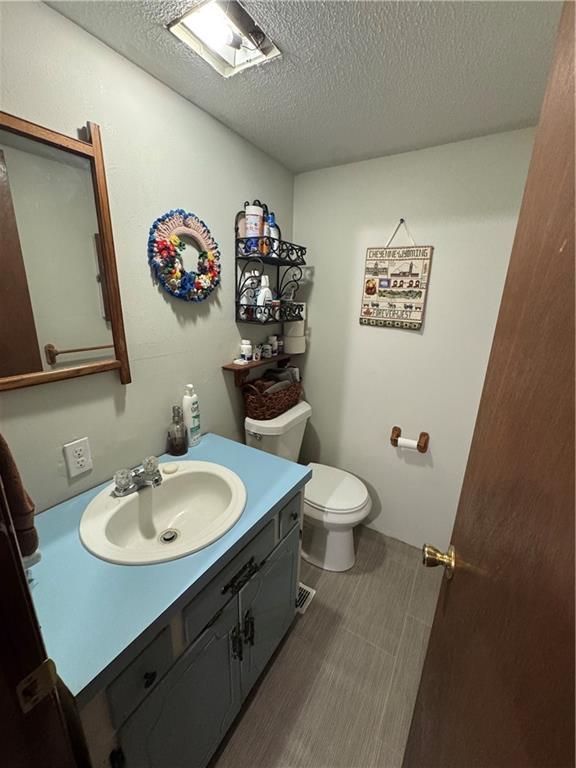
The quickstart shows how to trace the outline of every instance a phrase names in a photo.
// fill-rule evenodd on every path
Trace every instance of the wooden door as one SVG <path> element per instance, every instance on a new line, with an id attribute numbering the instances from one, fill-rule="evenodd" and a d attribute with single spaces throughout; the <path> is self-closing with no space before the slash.
<path id="1" fill-rule="evenodd" d="M 30 294 L 26 274 L 26 269 L 22 253 L 4 153 L 0 148 L 0 268 L 2 275 L 0 282 L 0 377 L 37 372 L 43 369 Z M 38 232 L 38 237 L 42 238 L 42 233 Z"/>
<path id="2" fill-rule="evenodd" d="M 22 681 L 44 664 L 44 680 L 50 681 L 49 664 L 32 603 L 3 489 L 0 482 L 0 724 L 0 765 L 12 768 L 72 768 L 85 763 L 74 759 L 71 741 L 72 735 L 67 728 L 59 696 L 54 685 L 46 685 L 46 693 L 33 707 L 34 681 L 28 684 L 23 699 L 28 711 L 24 712 L 17 690 Z"/>
<path id="3" fill-rule="evenodd" d="M 404 760 L 404 768 L 563 768 L 574 765 L 574 5 L 570 1 L 564 7 L 554 61 L 541 114 L 488 369 L 452 539 L 457 556 L 453 580 L 443 581 Z"/>

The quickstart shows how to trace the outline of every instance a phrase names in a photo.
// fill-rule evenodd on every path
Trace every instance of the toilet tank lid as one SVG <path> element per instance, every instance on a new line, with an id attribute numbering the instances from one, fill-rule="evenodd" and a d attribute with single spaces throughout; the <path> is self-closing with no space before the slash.
<path id="1" fill-rule="evenodd" d="M 280 435 L 285 433 L 290 429 L 310 417 L 312 409 L 306 401 L 302 401 L 274 419 L 266 420 L 258 420 L 245 417 L 245 430 L 264 435 Z"/>
<path id="2" fill-rule="evenodd" d="M 362 508 L 368 500 L 368 491 L 363 482 L 355 476 L 343 470 L 320 464 L 310 463 L 309 466 L 313 473 L 312 478 L 305 487 L 305 501 L 317 509 L 335 512 L 351 512 Z"/>

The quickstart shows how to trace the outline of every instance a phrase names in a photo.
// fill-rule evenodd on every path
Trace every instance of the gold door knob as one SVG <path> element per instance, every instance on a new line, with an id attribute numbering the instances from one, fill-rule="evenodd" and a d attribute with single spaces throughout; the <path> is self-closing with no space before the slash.
<path id="1" fill-rule="evenodd" d="M 424 566 L 429 567 L 444 566 L 445 570 L 445 575 L 447 579 L 451 579 L 453 575 L 455 566 L 455 551 L 453 546 L 450 546 L 447 553 L 444 553 L 432 545 L 425 544 L 422 549 L 423 559 Z"/>

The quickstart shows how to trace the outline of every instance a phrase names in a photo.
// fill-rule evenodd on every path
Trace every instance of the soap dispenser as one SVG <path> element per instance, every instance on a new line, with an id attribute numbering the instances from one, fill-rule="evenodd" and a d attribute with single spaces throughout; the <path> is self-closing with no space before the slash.
<path id="1" fill-rule="evenodd" d="M 183 420 L 183 412 L 181 406 L 174 405 L 172 409 L 172 423 L 168 430 L 167 452 L 171 455 L 178 456 L 186 454 L 188 446 L 187 430 Z"/>

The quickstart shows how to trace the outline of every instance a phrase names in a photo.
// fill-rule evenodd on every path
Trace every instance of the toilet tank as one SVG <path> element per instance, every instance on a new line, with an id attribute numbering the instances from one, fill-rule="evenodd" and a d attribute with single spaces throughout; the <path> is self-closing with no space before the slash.
<path id="1" fill-rule="evenodd" d="M 246 444 L 251 447 L 260 449 L 297 463 L 307 421 L 311 414 L 311 406 L 304 401 L 301 402 L 276 418 L 268 420 L 257 420 L 246 417 L 245 422 L 245 428 Z"/>

